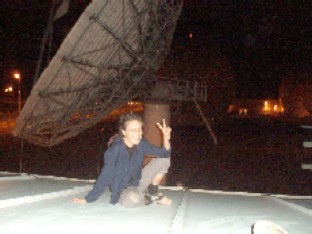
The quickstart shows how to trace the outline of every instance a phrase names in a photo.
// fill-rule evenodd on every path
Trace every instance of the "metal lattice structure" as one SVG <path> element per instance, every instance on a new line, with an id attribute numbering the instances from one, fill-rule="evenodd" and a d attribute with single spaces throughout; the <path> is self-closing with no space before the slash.
<path id="1" fill-rule="evenodd" d="M 13 131 L 14 135 L 41 146 L 50 146 L 60 143 L 66 139 L 74 136 L 97 123 L 114 110 L 134 97 L 147 94 L 153 81 L 153 76 L 159 68 L 169 50 L 177 20 L 181 13 L 183 1 L 165 0 L 93 0 L 80 17 L 63 42 L 60 48 L 48 66 L 42 73 L 34 87 L 21 112 Z"/>

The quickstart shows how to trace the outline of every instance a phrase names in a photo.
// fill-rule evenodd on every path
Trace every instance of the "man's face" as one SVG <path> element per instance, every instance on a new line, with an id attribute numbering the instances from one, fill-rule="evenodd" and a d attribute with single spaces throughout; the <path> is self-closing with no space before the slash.
<path id="1" fill-rule="evenodd" d="M 123 132 L 124 138 L 123 137 L 125 144 L 129 147 L 131 147 L 139 144 L 142 138 L 143 132 L 142 128 L 142 124 L 140 121 L 136 120 L 133 120 L 126 123 L 126 129 L 121 131 Z"/>

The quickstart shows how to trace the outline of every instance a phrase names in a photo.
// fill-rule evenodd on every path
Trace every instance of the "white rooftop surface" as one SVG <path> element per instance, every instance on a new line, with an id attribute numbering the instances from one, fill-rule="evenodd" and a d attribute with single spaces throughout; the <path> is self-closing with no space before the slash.
<path id="1" fill-rule="evenodd" d="M 154 204 L 138 208 L 125 208 L 119 205 L 109 205 L 110 192 L 106 190 L 99 200 L 93 203 L 83 205 L 70 203 L 73 197 L 84 197 L 92 187 L 93 181 L 82 181 L 71 179 L 32 175 L 0 173 L 0 234 L 29 233 L 35 234 L 48 233 L 73 233 L 78 234 L 96 231 L 98 233 L 142 233 L 147 234 L 177 233 L 182 234 L 187 233 L 240 234 L 251 234 L 251 225 L 260 220 L 266 220 L 274 223 L 282 227 L 290 234 L 312 234 L 312 197 L 298 197 L 261 194 L 199 190 L 189 190 L 179 187 L 160 187 L 163 193 L 173 199 L 173 204 L 169 206 L 163 206 Z"/>

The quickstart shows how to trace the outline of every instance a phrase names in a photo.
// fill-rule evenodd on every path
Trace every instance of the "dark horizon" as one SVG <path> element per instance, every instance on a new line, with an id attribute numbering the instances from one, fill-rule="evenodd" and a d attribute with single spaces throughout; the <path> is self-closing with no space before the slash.
<path id="1" fill-rule="evenodd" d="M 279 83 L 289 72 L 300 71 L 310 68 L 312 49 L 309 39 L 311 16 L 311 4 L 219 4 L 212 1 L 186 1 L 182 14 L 179 19 L 172 45 L 173 49 L 179 46 L 186 49 L 192 58 L 196 58 L 196 62 L 201 60 L 196 57 L 200 52 L 214 48 L 230 63 L 237 85 L 236 97 L 252 98 L 276 97 Z M 23 75 L 22 89 L 26 98 L 32 88 L 33 78 L 37 64 L 41 40 L 48 21 L 50 9 L 50 4 L 34 4 L 22 3 L 22 9 L 18 3 L 6 3 L 1 6 L 1 20 L 4 24 L 0 29 L 1 59 L 1 69 L 0 73 L 2 77 L 0 85 L 2 90 L 9 82 L 16 87 L 16 82 L 12 81 L 11 74 L 13 69 L 19 69 Z M 59 20 L 54 22 L 54 29 L 51 56 L 55 53 L 66 35 L 89 2 L 88 0 L 70 3 L 69 13 Z M 188 36 L 191 32 L 193 36 L 191 40 Z M 43 68 L 47 63 L 45 57 Z"/>

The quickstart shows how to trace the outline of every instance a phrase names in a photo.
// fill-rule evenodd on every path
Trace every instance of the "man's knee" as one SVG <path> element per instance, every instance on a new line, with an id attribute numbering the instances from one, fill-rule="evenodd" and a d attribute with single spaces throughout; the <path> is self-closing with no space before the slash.
<path id="1" fill-rule="evenodd" d="M 160 159 L 161 161 L 161 165 L 162 171 L 164 174 L 167 173 L 169 168 L 170 168 L 171 163 L 170 158 L 164 158 Z"/>

